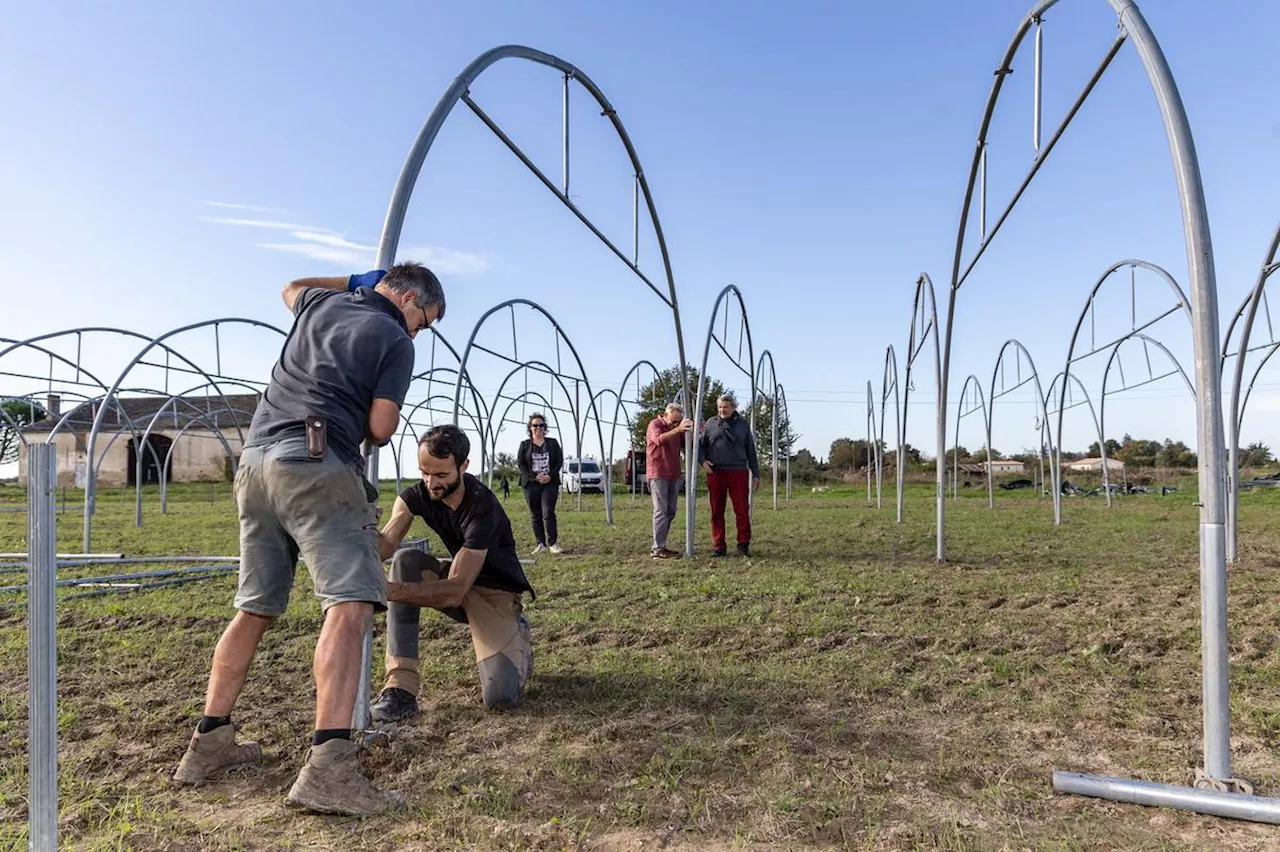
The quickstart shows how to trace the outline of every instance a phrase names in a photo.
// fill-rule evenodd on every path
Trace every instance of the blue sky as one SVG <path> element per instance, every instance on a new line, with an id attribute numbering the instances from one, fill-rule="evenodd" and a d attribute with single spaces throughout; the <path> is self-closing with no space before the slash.
<path id="1" fill-rule="evenodd" d="M 879 384 L 887 344 L 904 363 L 914 282 L 922 270 L 933 276 L 942 310 L 972 146 L 995 69 L 1027 2 L 938 3 L 915 15 L 898 3 L 763 3 L 409 3 L 29 4 L 9 11 L 0 40 L 0 102 L 7 116 L 0 168 L 0 251 L 7 282 L 1 336 L 16 337 L 84 325 L 119 325 L 152 334 L 207 319 L 239 315 L 287 326 L 278 287 L 294 277 L 361 271 L 370 265 L 392 187 L 414 136 L 443 89 L 474 56 L 499 43 L 523 43 L 566 58 L 588 73 L 618 109 L 643 162 L 671 251 L 690 361 L 698 363 L 714 297 L 729 282 L 745 294 L 756 350 L 772 351 L 802 445 L 824 457 L 833 438 L 864 434 L 866 380 Z M 1186 262 L 1167 143 L 1135 50 L 1126 46 L 959 295 L 952 387 L 975 373 L 988 392 L 996 356 L 1006 338 L 1023 341 L 1047 383 L 1061 368 L 1072 326 L 1094 281 L 1111 262 L 1135 256 L 1164 266 L 1186 287 Z M 553 313 L 582 356 L 592 388 L 616 387 L 635 360 L 675 363 L 674 335 L 663 305 L 576 221 L 464 107 L 445 126 L 417 184 L 401 244 L 401 258 L 430 261 L 445 280 L 450 308 L 440 330 L 460 349 L 483 311 L 508 298 L 532 298 Z M 1143 6 L 1174 70 L 1194 129 L 1210 206 L 1224 326 L 1254 280 L 1280 213 L 1280 119 L 1275 92 L 1280 62 L 1271 42 L 1280 8 L 1267 2 L 1219 5 L 1176 0 Z M 560 176 L 561 79 L 549 68 L 508 60 L 484 74 L 472 95 L 551 176 Z M 622 148 L 581 88 L 572 94 L 572 196 L 620 245 L 631 245 L 631 174 Z M 1111 41 L 1116 21 L 1105 0 L 1065 0 L 1045 18 L 1045 129 L 1051 131 Z M 993 124 L 989 196 L 993 216 L 1032 161 L 1030 51 L 1018 60 Z M 1174 378 L 1107 400 L 1107 432 L 1194 441 L 1194 406 Z M 1034 402 L 1027 386 L 997 402 L 993 445 L 1008 452 L 1035 445 Z M 219 341 L 226 372 L 263 376 L 279 348 L 275 336 L 229 328 Z M 1263 376 L 1243 436 L 1280 449 L 1280 379 Z M 933 369 L 920 363 L 907 440 L 932 450 Z M 84 357 L 112 378 L 134 350 L 107 335 L 84 339 Z M 551 360 L 556 352 L 546 326 L 526 311 L 518 319 L 522 356 Z M 1100 301 L 1099 343 L 1128 327 L 1128 282 Z M 1176 316 L 1152 330 L 1190 370 L 1190 336 Z M 1092 438 L 1083 413 L 1068 412 L 1065 445 L 1082 449 Z M 477 355 L 477 386 L 491 396 L 506 370 Z M 1163 310 L 1161 283 L 1139 278 L 1137 306 Z M 212 364 L 212 334 L 181 337 L 183 349 Z M 641 268 L 662 279 L 647 227 L 640 244 Z M 480 340 L 495 348 L 510 337 L 510 320 L 483 328 Z M 712 353 L 711 374 L 741 385 L 725 356 Z M 964 420 L 959 442 L 972 448 L 984 443 L 975 419 Z M 1081 370 L 1091 394 L 1101 386 L 1101 366 Z M 1138 382 L 1147 366 L 1136 351 L 1125 373 Z M 160 382 L 141 368 L 126 386 Z M 421 339 L 418 368 L 429 366 L 430 346 Z M 6 377 L 16 394 L 34 386 Z"/>

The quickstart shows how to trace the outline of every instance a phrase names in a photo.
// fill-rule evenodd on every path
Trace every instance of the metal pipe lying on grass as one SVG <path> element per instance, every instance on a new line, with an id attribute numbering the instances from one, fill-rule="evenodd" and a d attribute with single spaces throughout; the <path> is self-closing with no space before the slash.
<path id="1" fill-rule="evenodd" d="M 65 559 L 114 560 L 124 559 L 124 553 L 56 553 L 56 559 Z M 30 558 L 28 552 L 5 552 L 0 554 L 0 559 L 19 559 L 26 560 Z"/>
<path id="2" fill-rule="evenodd" d="M 1212 790 L 1205 790 L 1159 783 L 1082 774 L 1055 770 L 1052 775 L 1054 792 L 1100 798 L 1121 802 L 1160 807 L 1165 807 L 1222 817 L 1274 824 L 1280 824 L 1280 799 Z"/>
<path id="3" fill-rule="evenodd" d="M 71 587 L 84 585 L 139 580 L 180 575 L 233 573 L 238 568 L 228 565 L 180 567 L 149 572 L 141 572 L 79 578 L 70 578 L 56 581 L 57 587 Z M 0 593 L 26 591 L 27 583 L 0 587 Z"/>
<path id="4" fill-rule="evenodd" d="M 181 577 L 149 583 L 131 584 L 124 584 L 115 587 L 75 593 L 64 597 L 63 600 L 93 597 L 112 594 L 143 591 L 186 583 L 199 581 L 233 573 L 229 568 L 218 572 L 207 573 L 196 576 Z"/>
<path id="5" fill-rule="evenodd" d="M 150 556 L 144 557 L 101 559 L 78 559 L 60 560 L 56 563 L 58 568 L 81 567 L 91 565 L 114 564 L 126 565 L 133 564 L 149 564 L 162 563 L 166 564 L 207 563 L 239 563 L 240 557 L 234 556 Z M 0 563 L 0 573 L 14 573 L 26 570 L 26 563 Z"/>

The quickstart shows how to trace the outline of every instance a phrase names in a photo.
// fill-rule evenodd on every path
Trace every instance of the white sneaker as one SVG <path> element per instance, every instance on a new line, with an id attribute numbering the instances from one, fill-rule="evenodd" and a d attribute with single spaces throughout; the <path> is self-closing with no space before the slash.
<path id="1" fill-rule="evenodd" d="M 538 544 L 532 551 L 530 554 L 535 555 L 547 550 L 546 546 L 542 544 Z"/>
<path id="2" fill-rule="evenodd" d="M 550 552 L 554 554 L 559 554 L 563 552 L 563 549 L 557 544 L 552 544 L 549 548 Z"/>

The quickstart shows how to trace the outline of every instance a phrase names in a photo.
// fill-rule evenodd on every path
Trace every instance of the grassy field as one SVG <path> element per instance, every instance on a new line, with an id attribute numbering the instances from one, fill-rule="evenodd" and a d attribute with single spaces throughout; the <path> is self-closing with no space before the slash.
<path id="1" fill-rule="evenodd" d="M 563 556 L 540 558 L 529 572 L 540 597 L 527 607 L 536 642 L 536 670 L 522 710 L 500 715 L 482 709 L 466 630 L 441 617 L 424 618 L 423 719 L 395 731 L 392 746 L 368 753 L 367 766 L 378 783 L 407 791 L 412 809 L 394 818 L 348 819 L 298 814 L 282 803 L 307 747 L 312 709 L 310 661 L 320 617 L 303 570 L 290 612 L 268 633 L 235 716 L 245 735 L 264 743 L 263 765 L 201 790 L 175 790 L 166 783 L 199 714 L 211 651 L 227 618 L 235 581 L 228 577 L 139 594 L 68 600 L 59 607 L 60 797 L 63 848 L 91 850 L 376 849 L 599 849 L 1130 850 L 1275 849 L 1275 828 L 1051 794 L 1053 768 L 1187 784 L 1201 758 L 1197 514 L 1192 493 L 1125 497 L 1108 511 L 1099 498 L 1067 498 L 1064 527 L 1054 528 L 1048 499 L 1002 493 L 993 512 L 978 488 L 949 503 L 950 563 L 934 564 L 931 490 L 912 486 L 904 525 L 895 524 L 890 490 L 883 511 L 868 506 L 861 490 L 801 491 L 778 512 L 761 495 L 752 559 L 709 560 L 704 509 L 699 524 L 701 558 L 658 563 L 647 556 L 648 503 L 619 497 L 614 528 L 605 527 L 597 496 L 583 513 L 561 505 Z M 1267 795 L 1280 795 L 1280 610 L 1280 493 L 1243 495 L 1241 560 L 1231 574 L 1233 767 Z M 103 494 L 93 549 L 152 555 L 236 553 L 234 512 L 226 484 L 174 489 L 166 516 L 149 493 L 145 527 L 134 527 L 132 495 Z M 26 636 L 22 610 L 0 611 L 0 848 L 25 848 Z M 0 550 L 24 550 L 25 515 L 0 511 Z M 80 515 L 61 515 L 61 548 L 80 550 Z M 507 502 L 523 549 L 532 544 L 522 500 Z M 0 508 L 23 502 L 21 492 L 0 490 Z"/>

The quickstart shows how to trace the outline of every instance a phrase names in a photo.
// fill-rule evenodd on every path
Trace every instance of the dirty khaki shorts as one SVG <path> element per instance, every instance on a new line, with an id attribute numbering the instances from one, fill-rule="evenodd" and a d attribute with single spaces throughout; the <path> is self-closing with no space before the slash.
<path id="1" fill-rule="evenodd" d="M 287 609 L 299 554 L 306 564 L 323 610 L 341 602 L 368 602 L 380 610 L 386 608 L 386 582 L 376 545 L 376 494 L 356 469 L 341 462 L 331 451 L 322 459 L 309 458 L 304 438 L 244 448 L 234 482 L 240 522 L 240 564 L 238 589 L 234 604 L 237 609 L 264 616 L 278 616 Z"/>

